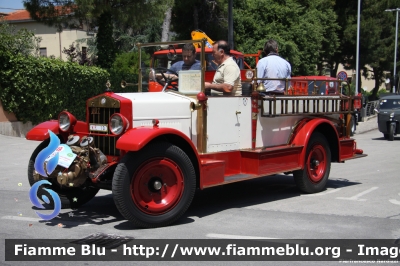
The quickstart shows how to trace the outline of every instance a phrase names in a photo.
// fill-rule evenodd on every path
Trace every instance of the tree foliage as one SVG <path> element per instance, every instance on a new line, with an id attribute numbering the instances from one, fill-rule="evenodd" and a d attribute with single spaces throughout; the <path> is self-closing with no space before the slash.
<path id="1" fill-rule="evenodd" d="M 130 52 L 126 52 L 118 54 L 112 66 L 109 70 L 110 76 L 111 87 L 114 92 L 128 92 L 137 91 L 138 85 L 133 86 L 129 86 L 124 88 L 121 88 L 120 84 L 122 80 L 126 81 L 127 83 L 136 84 L 138 83 L 139 65 L 139 55 L 138 51 L 134 51 Z M 150 56 L 147 54 L 142 53 L 142 62 L 149 62 Z"/>
<path id="2" fill-rule="evenodd" d="M 109 77 L 107 71 L 94 67 L 87 67 L 71 62 L 64 62 L 59 59 L 53 59 L 42 57 L 25 56 L 21 54 L 13 55 L 7 51 L 0 50 L 0 61 L 3 62 L 0 66 L 0 99 L 5 110 L 9 112 L 13 112 L 17 117 L 19 121 L 25 122 L 30 121 L 35 124 L 51 119 L 55 119 L 60 111 L 67 109 L 80 119 L 85 119 L 85 103 L 87 99 L 100 93 L 104 90 L 106 81 Z"/>
<path id="3" fill-rule="evenodd" d="M 247 0 L 243 1 L 236 1 L 234 7 L 234 18 L 235 40 L 237 49 L 246 53 L 256 53 L 258 49 L 262 49 L 265 42 L 269 39 L 275 39 L 279 44 L 279 53 L 292 64 L 292 75 L 311 75 L 316 74 L 316 66 L 320 63 L 332 56 L 338 45 L 336 16 L 328 1 L 324 0 L 311 1 L 311 0 L 298 1 L 292 0 L 284 1 L 254 0 Z"/>
<path id="4" fill-rule="evenodd" d="M 256 53 L 264 44 L 267 39 L 273 38 L 278 41 L 280 55 L 292 63 L 292 75 L 304 75 L 325 74 L 323 69 L 331 69 L 331 76 L 335 76 L 341 63 L 348 69 L 355 69 L 356 63 L 357 19 L 357 1 L 333 0 L 234 0 L 234 48 L 245 53 Z M 108 58 L 105 62 L 112 64 L 112 46 L 117 52 L 133 50 L 135 42 L 146 42 L 161 41 L 161 28 L 165 12 L 172 6 L 171 30 L 176 33 L 175 39 L 190 39 L 191 30 L 202 29 L 212 40 L 227 39 L 228 0 L 151 0 L 118 0 L 108 1 L 86 0 L 24 0 L 25 4 L 32 17 L 45 23 L 61 27 L 67 24 L 73 27 L 85 21 L 91 28 L 103 21 L 99 17 L 106 13 L 111 14 L 113 31 L 101 39 L 114 43 L 103 44 L 97 41 L 97 47 L 89 50 L 96 54 L 97 48 L 103 45 L 102 52 L 98 51 L 101 66 L 103 65 L 101 57 Z M 370 79 L 375 79 L 374 96 L 378 90 L 381 83 L 387 72 L 392 72 L 395 28 L 395 12 L 383 12 L 388 8 L 397 8 L 400 4 L 399 0 L 362 0 L 360 48 L 360 64 L 361 74 Z"/>
<path id="5" fill-rule="evenodd" d="M 163 17 L 165 7 L 165 3 L 169 3 L 171 0 L 166 1 L 156 0 L 149 1 L 147 0 L 108 0 L 104 1 L 92 0 L 23 0 L 24 4 L 33 19 L 40 21 L 48 25 L 60 27 L 66 24 L 72 26 L 78 22 L 96 23 L 102 14 L 109 11 L 114 18 L 114 22 L 119 27 L 128 27 L 136 30 L 146 25 L 148 17 Z"/>
<path id="6" fill-rule="evenodd" d="M 177 33 L 176 39 L 184 40 L 191 39 L 191 31 L 199 29 L 207 33 L 208 36 L 215 41 L 219 39 L 227 39 L 227 4 L 228 0 L 212 0 L 214 1 L 206 0 L 175 0 L 175 3 L 172 9 L 172 18 L 171 22 L 173 31 Z"/>
<path id="7" fill-rule="evenodd" d="M 15 26 L 11 25 L 5 21 L 1 16 L 0 19 L 0 50 L 10 51 L 9 52 L 15 55 L 17 54 L 21 54 L 26 56 L 31 55 L 38 55 L 39 51 L 39 47 L 41 39 L 40 37 L 35 37 L 34 33 L 26 29 L 21 29 L 17 30 Z"/>
<path id="8" fill-rule="evenodd" d="M 389 8 L 396 8 L 400 3 L 398 0 L 379 1 L 367 0 L 361 1 L 360 34 L 359 61 L 360 74 L 359 85 L 362 86 L 361 81 L 361 75 L 368 79 L 375 79 L 375 85 L 370 98 L 374 99 L 377 97 L 380 85 L 386 76 L 385 72 L 392 72 L 393 66 L 393 56 L 395 36 L 395 12 L 384 12 Z M 337 65 L 340 63 L 344 65 L 346 69 L 356 69 L 357 21 L 357 3 L 340 0 L 336 0 L 335 10 L 338 15 L 341 28 L 339 35 L 341 39 L 340 46 L 334 55 L 332 65 Z M 361 91 L 360 87 L 357 91 Z"/>
<path id="9" fill-rule="evenodd" d="M 110 68 L 115 59 L 115 55 L 116 53 L 114 41 L 112 37 L 113 31 L 112 18 L 110 12 L 105 12 L 100 15 L 99 24 L 99 29 L 96 38 L 96 43 L 98 54 L 97 61 L 97 65 L 103 68 Z"/>

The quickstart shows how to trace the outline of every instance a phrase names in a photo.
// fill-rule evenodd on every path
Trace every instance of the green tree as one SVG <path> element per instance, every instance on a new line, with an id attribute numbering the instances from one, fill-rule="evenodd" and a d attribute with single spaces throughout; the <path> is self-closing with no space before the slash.
<path id="1" fill-rule="evenodd" d="M 172 30 L 177 33 L 176 39 L 186 40 L 191 38 L 191 31 L 199 29 L 205 32 L 209 37 L 215 41 L 219 39 L 227 39 L 227 0 L 215 0 L 211 1 L 197 0 L 175 0 L 175 3 L 172 9 L 172 21 L 171 19 Z"/>
<path id="2" fill-rule="evenodd" d="M 246 53 L 256 53 L 258 49 L 263 48 L 265 41 L 271 38 L 276 40 L 279 44 L 279 54 L 291 63 L 293 75 L 312 75 L 317 74 L 316 66 L 323 67 L 320 63 L 329 59 L 335 51 L 338 45 L 336 16 L 328 1 L 324 0 L 311 1 L 311 0 L 298 1 L 292 0 L 283 1 L 255 0 L 246 0 L 234 2 L 234 26 L 235 32 L 234 37 L 237 49 Z"/>
<path id="3" fill-rule="evenodd" d="M 5 21 L 1 16 L 0 19 L 0 50 L 8 51 L 14 55 L 19 54 L 26 55 L 24 56 L 31 55 L 38 55 L 41 38 L 34 36 L 34 33 L 26 29 L 22 29 L 16 30 L 15 26 L 11 25 Z"/>
<path id="4" fill-rule="evenodd" d="M 109 70 L 110 76 L 111 87 L 114 92 L 128 92 L 137 91 L 138 85 L 121 88 L 120 84 L 123 79 L 128 83 L 137 84 L 138 80 L 139 68 L 139 54 L 137 50 L 132 52 L 126 52 L 118 54 L 112 66 Z M 149 64 L 150 56 L 142 53 L 142 62 L 146 62 Z"/>
<path id="5" fill-rule="evenodd" d="M 105 12 L 100 15 L 99 24 L 99 29 L 96 38 L 96 44 L 98 52 L 97 63 L 100 67 L 105 68 L 110 68 L 115 59 L 115 53 L 116 55 L 115 49 L 114 40 L 115 39 L 111 38 L 113 31 L 112 18 L 110 12 Z"/>
<path id="6" fill-rule="evenodd" d="M 101 66 L 110 67 L 112 63 L 113 53 L 120 51 L 120 47 L 127 47 L 126 43 L 132 43 L 132 38 L 143 33 L 153 35 L 146 39 L 152 40 L 161 34 L 161 26 L 165 11 L 171 4 L 174 0 L 168 0 L 164 1 L 158 0 L 112 0 L 101 1 L 93 0 L 25 0 L 24 4 L 33 19 L 58 28 L 60 31 L 64 26 L 74 27 L 78 24 L 85 23 L 89 28 L 93 28 L 98 25 L 98 30 L 101 37 L 97 38 L 96 43 L 96 49 L 90 49 L 92 54 L 97 52 Z M 152 30 L 146 31 L 149 20 Z M 119 29 L 114 31 L 109 29 Z M 131 45 L 130 49 L 134 48 Z"/>
<path id="7" fill-rule="evenodd" d="M 375 79 L 375 85 L 371 94 L 370 99 L 375 99 L 378 94 L 380 84 L 384 81 L 385 73 L 393 69 L 393 60 L 395 25 L 395 13 L 383 12 L 388 8 L 396 8 L 400 2 L 393 0 L 385 1 L 363 0 L 362 5 L 360 23 L 359 67 L 360 67 L 359 83 L 361 87 L 361 75 L 368 79 Z M 357 7 L 356 3 L 351 4 L 346 6 L 344 0 L 336 0 L 336 10 L 338 17 L 342 19 L 342 29 L 339 34 L 342 38 L 340 47 L 335 55 L 335 64 L 342 63 L 346 69 L 356 69 L 356 60 L 357 56 L 356 52 L 357 38 Z"/>

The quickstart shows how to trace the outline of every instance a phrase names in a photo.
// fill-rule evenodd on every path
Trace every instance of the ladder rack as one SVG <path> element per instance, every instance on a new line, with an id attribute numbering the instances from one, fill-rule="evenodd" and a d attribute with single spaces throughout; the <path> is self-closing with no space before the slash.
<path id="1" fill-rule="evenodd" d="M 342 96 L 338 95 L 299 96 L 285 95 L 279 96 L 273 95 L 275 96 L 262 96 L 261 109 L 261 116 L 264 117 L 289 116 L 308 115 L 326 115 L 352 113 L 353 111 L 353 97 Z"/>

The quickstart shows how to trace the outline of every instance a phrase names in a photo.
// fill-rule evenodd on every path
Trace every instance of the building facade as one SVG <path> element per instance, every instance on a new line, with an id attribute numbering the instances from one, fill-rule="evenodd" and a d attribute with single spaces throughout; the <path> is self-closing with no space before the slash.
<path id="1" fill-rule="evenodd" d="M 24 10 L 17 10 L 19 11 L 12 12 L 5 15 L 4 18 L 8 23 L 14 26 L 18 30 L 24 28 L 33 32 L 35 36 L 41 38 L 40 47 L 40 55 L 49 57 L 52 56 L 63 60 L 67 60 L 67 55 L 61 52 L 66 48 L 68 49 L 73 42 L 76 46 L 78 39 L 86 39 L 94 36 L 92 33 L 88 31 L 86 25 L 81 25 L 75 29 L 71 29 L 66 27 L 61 30 L 63 31 L 58 31 L 56 27 L 52 27 L 36 21 L 31 18 L 28 11 Z M 85 42 L 79 45 L 81 50 L 84 53 L 87 48 Z"/>

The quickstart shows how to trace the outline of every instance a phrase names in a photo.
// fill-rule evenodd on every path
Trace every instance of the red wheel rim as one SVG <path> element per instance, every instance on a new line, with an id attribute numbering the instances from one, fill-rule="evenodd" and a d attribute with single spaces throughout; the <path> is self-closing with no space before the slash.
<path id="1" fill-rule="evenodd" d="M 158 215 L 165 213 L 174 208 L 181 198 L 184 188 L 183 175 L 179 166 L 172 160 L 165 158 L 156 158 L 145 162 L 138 168 L 133 177 L 133 182 L 131 182 L 131 195 L 134 202 L 139 209 L 147 214 Z"/>
<path id="2" fill-rule="evenodd" d="M 319 144 L 315 144 L 312 148 L 309 153 L 307 160 L 307 170 L 308 176 L 311 180 L 312 182 L 316 183 L 320 182 L 323 178 L 325 174 L 326 170 L 326 159 L 327 157 L 326 152 L 323 146 Z"/>

